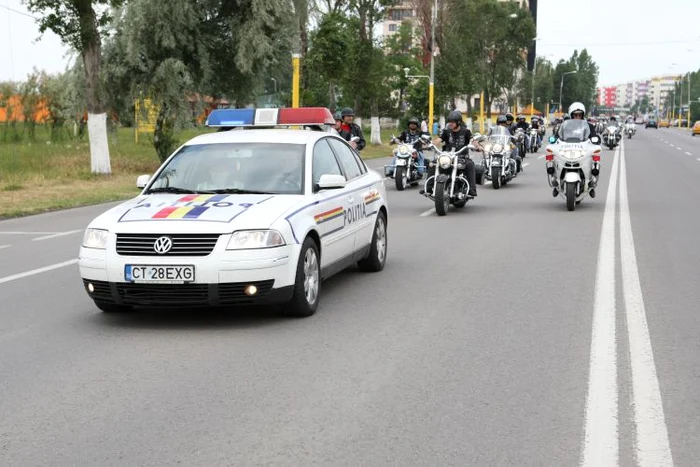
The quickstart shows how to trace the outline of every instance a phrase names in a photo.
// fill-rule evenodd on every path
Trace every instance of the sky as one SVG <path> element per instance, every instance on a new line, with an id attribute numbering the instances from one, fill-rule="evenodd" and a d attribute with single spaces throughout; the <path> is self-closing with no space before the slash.
<path id="1" fill-rule="evenodd" d="M 586 48 L 599 67 L 599 86 L 612 85 L 667 74 L 680 74 L 700 68 L 700 29 L 692 27 L 700 16 L 700 0 L 538 0 L 537 53 L 556 63 L 560 58 L 568 59 L 575 49 Z M 25 79 L 34 67 L 53 73 L 62 72 L 75 57 L 56 35 L 47 31 L 39 41 L 38 27 L 21 0 L 0 0 L 0 81 Z"/>

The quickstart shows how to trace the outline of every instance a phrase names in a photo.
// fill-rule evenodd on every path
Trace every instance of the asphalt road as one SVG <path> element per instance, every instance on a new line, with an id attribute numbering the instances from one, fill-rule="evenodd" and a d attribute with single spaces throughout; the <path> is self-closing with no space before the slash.
<path id="1" fill-rule="evenodd" d="M 399 193 L 390 184 L 389 259 L 385 271 L 369 275 L 350 270 L 326 282 L 317 315 L 303 320 L 280 319 L 274 310 L 196 310 L 144 311 L 123 315 L 102 315 L 85 295 L 74 262 L 84 227 L 104 205 L 0 222 L 0 464 L 6 466 L 162 465 L 419 466 L 454 465 L 696 465 L 700 457 L 698 371 L 700 353 L 698 213 L 700 140 L 662 130 L 641 130 L 618 151 L 603 151 L 603 175 L 596 200 L 585 199 L 575 212 L 567 212 L 562 198 L 553 199 L 545 177 L 543 157 L 527 155 L 525 172 L 498 192 L 488 185 L 479 187 L 479 196 L 464 209 L 439 218 L 415 188 Z M 609 190 L 611 172 L 618 171 Z"/>

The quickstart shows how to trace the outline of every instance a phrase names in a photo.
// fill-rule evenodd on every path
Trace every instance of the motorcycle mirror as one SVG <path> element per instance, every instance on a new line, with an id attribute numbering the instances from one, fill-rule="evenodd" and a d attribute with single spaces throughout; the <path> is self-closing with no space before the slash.
<path id="1" fill-rule="evenodd" d="M 421 139 L 423 139 L 425 141 L 430 141 L 430 136 L 425 134 L 423 134 L 422 136 L 421 134 Z"/>
<path id="2" fill-rule="evenodd" d="M 548 140 L 550 144 L 551 143 L 556 143 L 557 140 L 555 136 L 553 135 L 551 136 L 550 136 Z"/>
<path id="3" fill-rule="evenodd" d="M 596 145 L 600 144 L 601 140 L 599 136 L 598 137 L 597 135 L 590 138 L 591 143 Z"/>

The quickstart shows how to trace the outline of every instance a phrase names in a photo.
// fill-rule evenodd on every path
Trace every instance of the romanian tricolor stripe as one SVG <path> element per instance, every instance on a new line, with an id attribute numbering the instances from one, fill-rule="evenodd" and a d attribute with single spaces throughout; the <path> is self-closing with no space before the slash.
<path id="1" fill-rule="evenodd" d="M 209 207 L 203 206 L 181 207 L 175 207 L 171 206 L 162 209 L 152 216 L 153 219 L 196 219 L 209 209 Z"/>
<path id="2" fill-rule="evenodd" d="M 338 207 L 320 214 L 314 216 L 314 220 L 319 224 L 332 220 L 339 217 L 343 215 L 343 207 Z"/>
<path id="3" fill-rule="evenodd" d="M 364 201 L 366 205 L 370 204 L 378 200 L 379 200 L 380 196 L 379 192 L 376 191 L 372 193 L 366 196 L 365 195 Z"/>

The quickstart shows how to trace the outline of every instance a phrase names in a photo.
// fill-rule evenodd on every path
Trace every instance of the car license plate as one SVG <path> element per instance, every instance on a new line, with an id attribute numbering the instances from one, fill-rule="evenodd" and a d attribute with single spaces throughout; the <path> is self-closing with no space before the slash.
<path id="1" fill-rule="evenodd" d="M 125 267 L 125 279 L 127 282 L 140 283 L 155 283 L 178 284 L 193 282 L 195 279 L 195 267 L 192 265 L 135 265 L 127 264 Z"/>

